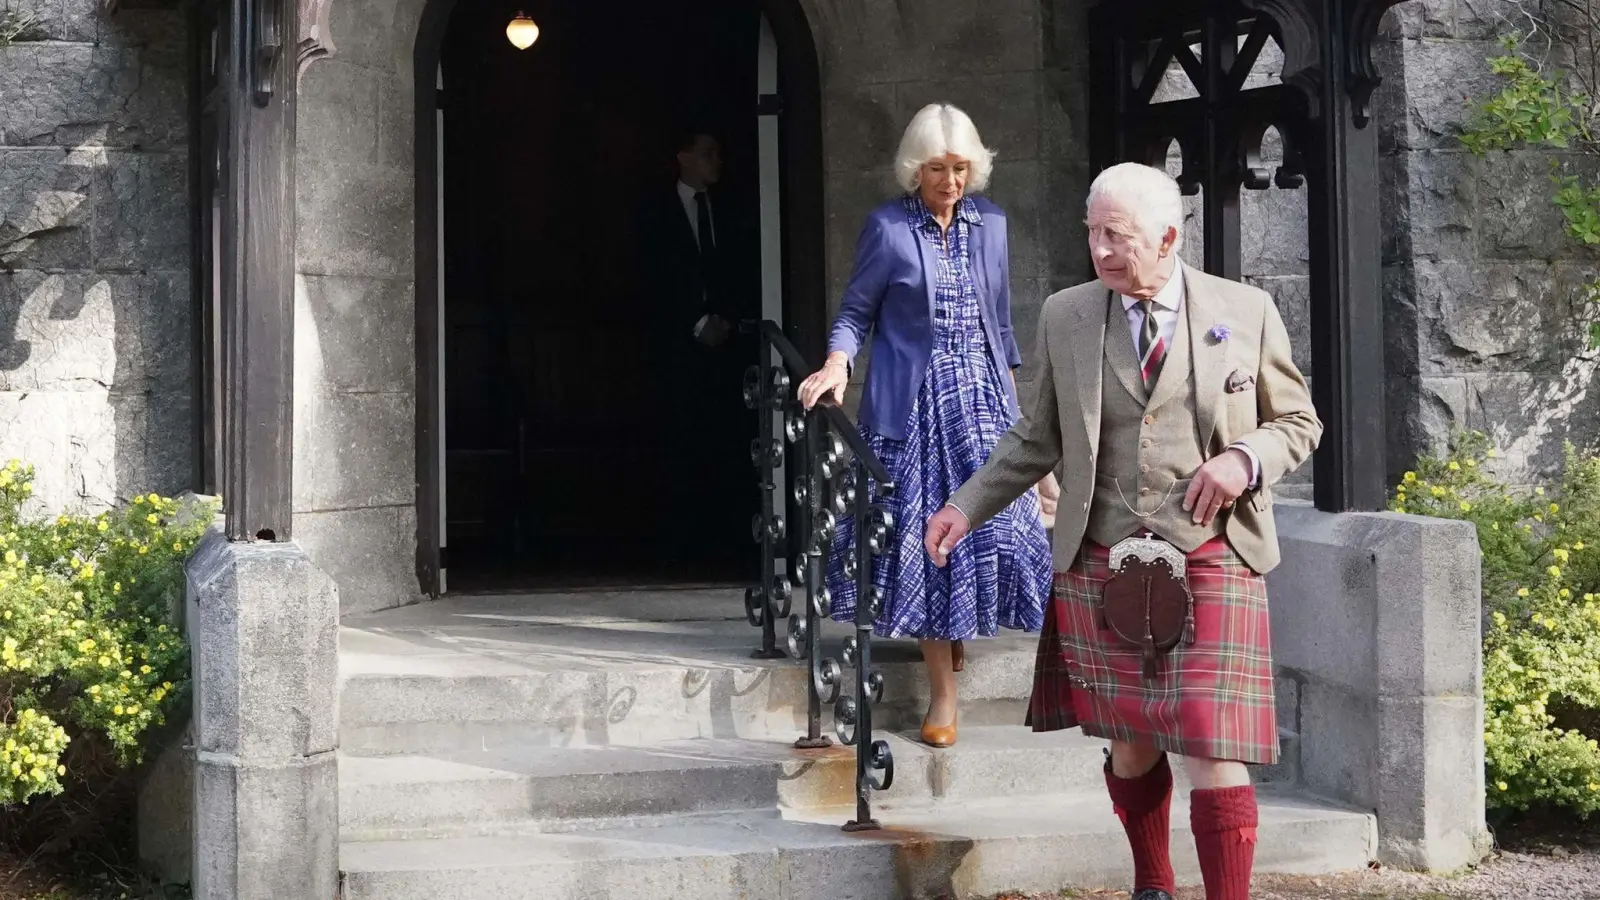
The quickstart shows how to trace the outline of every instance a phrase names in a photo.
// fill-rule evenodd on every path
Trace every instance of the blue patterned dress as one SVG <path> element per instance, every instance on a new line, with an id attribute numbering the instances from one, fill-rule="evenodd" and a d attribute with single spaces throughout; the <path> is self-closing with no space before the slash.
<path id="1" fill-rule="evenodd" d="M 968 197 L 959 202 L 945 243 L 936 220 L 918 195 L 904 199 L 908 225 L 932 245 L 937 263 L 933 349 L 925 378 L 913 403 L 904 440 L 891 439 L 862 427 L 863 437 L 889 470 L 897 487 L 888 502 L 895 523 L 890 553 L 874 558 L 874 581 L 886 598 L 873 626 L 878 637 L 956 640 L 995 636 L 1000 627 L 1032 633 L 1041 630 L 1052 587 L 1052 559 L 1036 491 L 1032 489 L 956 545 L 945 568 L 935 567 L 922 545 L 927 521 L 983 463 L 1015 420 L 1007 405 L 1004 385 L 988 350 L 968 247 L 971 227 L 981 220 L 976 204 Z M 832 619 L 854 621 L 857 589 L 842 571 L 855 526 L 847 516 L 836 531 L 827 577 L 833 600 Z"/>

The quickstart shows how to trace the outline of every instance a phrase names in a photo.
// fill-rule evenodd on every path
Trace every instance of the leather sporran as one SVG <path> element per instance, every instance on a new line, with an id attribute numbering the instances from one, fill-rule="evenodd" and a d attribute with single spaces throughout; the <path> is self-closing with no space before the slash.
<path id="1" fill-rule="evenodd" d="M 1192 645 L 1195 640 L 1193 597 L 1187 581 L 1187 560 L 1182 551 L 1166 541 L 1148 535 L 1128 538 L 1110 548 L 1109 564 L 1112 574 L 1103 587 L 1100 607 L 1101 627 L 1112 632 L 1122 642 L 1143 652 L 1143 678 L 1155 679 L 1157 659 L 1182 643 Z"/>

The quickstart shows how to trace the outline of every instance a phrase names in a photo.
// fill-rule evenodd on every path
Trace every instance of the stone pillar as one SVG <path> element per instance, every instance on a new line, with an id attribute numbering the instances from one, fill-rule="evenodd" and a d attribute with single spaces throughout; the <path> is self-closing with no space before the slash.
<path id="1" fill-rule="evenodd" d="M 193 884 L 195 900 L 332 900 L 338 892 L 338 790 L 337 783 L 338 595 L 336 586 L 295 543 L 232 543 L 215 531 L 204 540 L 188 567 L 187 625 L 193 654 L 195 771 L 194 778 Z"/>
<path id="2" fill-rule="evenodd" d="M 1481 666 L 1480 551 L 1472 524 L 1391 513 L 1323 513 L 1302 502 L 1279 502 L 1275 508 L 1283 563 L 1268 576 L 1281 727 L 1297 732 L 1300 778 L 1306 790 L 1376 812 L 1379 833 L 1378 860 L 1404 868 L 1440 871 L 1460 868 L 1487 853 Z"/>

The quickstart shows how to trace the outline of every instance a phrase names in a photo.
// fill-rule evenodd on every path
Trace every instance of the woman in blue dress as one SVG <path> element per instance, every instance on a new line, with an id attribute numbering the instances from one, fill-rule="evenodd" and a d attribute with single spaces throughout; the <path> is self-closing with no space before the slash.
<path id="1" fill-rule="evenodd" d="M 921 545 L 925 523 L 982 464 L 1018 415 L 1014 370 L 1022 364 L 1011 321 L 1006 213 L 988 200 L 968 195 L 986 187 L 994 161 L 968 116 L 952 106 L 937 104 L 922 108 L 906 129 L 896 157 L 897 178 L 906 193 L 870 212 L 858 240 L 854 270 L 832 331 L 825 365 L 801 384 L 798 397 L 807 409 L 829 394 L 840 404 L 857 354 L 870 337 L 870 358 L 859 411 L 859 431 L 892 474 L 895 489 L 887 501 L 895 523 L 891 551 L 875 560 L 873 579 L 885 596 L 873 628 L 879 637 L 919 639 L 930 682 L 930 703 L 920 732 L 924 743 L 944 748 L 956 742 L 958 672 L 963 668 L 965 640 L 995 636 L 1001 628 L 1035 634 L 1042 626 L 1054 576 L 1044 517 L 1053 515 L 1058 490 L 1052 475 L 957 545 L 946 567 L 935 567 Z M 855 523 L 847 520 L 838 528 L 828 572 L 834 619 L 854 621 L 856 586 L 842 571 Z"/>

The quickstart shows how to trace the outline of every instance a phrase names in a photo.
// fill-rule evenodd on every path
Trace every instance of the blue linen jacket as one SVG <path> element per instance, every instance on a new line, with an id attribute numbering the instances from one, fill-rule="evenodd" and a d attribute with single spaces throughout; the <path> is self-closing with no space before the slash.
<path id="1" fill-rule="evenodd" d="M 858 415 L 860 423 L 885 437 L 904 440 L 907 421 L 916 395 L 923 381 L 932 352 L 936 259 L 933 248 L 910 226 L 901 197 L 878 206 L 868 215 L 858 238 L 854 268 L 829 338 L 828 352 L 844 351 L 853 366 L 856 356 L 871 334 L 869 367 Z M 969 244 L 983 327 L 1013 415 L 1017 414 L 1017 398 L 1007 370 L 1020 367 L 1022 362 L 1011 321 L 1006 213 L 985 198 L 973 196 L 982 220 L 971 227 Z"/>

